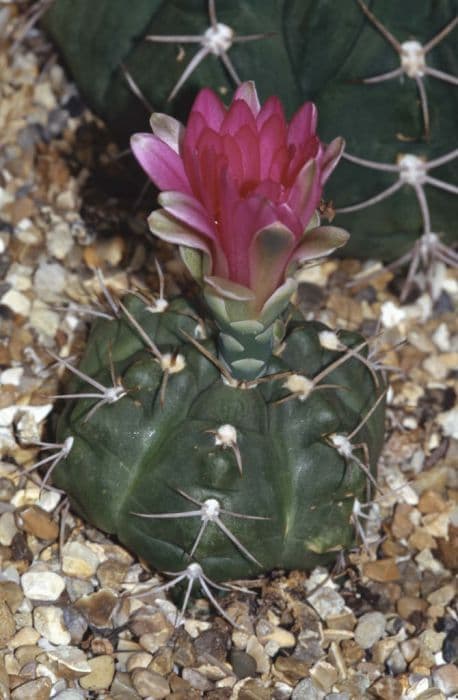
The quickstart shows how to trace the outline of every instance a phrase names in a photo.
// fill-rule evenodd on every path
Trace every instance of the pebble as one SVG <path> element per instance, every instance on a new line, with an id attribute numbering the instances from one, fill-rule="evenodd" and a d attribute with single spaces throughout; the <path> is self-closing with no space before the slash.
<path id="1" fill-rule="evenodd" d="M 294 646 L 296 642 L 294 635 L 290 632 L 278 626 L 273 625 L 266 620 L 260 620 L 257 625 L 256 628 L 257 637 L 261 644 L 265 644 L 271 641 L 276 642 L 280 648 L 289 648 Z"/>
<path id="2" fill-rule="evenodd" d="M 256 669 L 258 673 L 262 674 L 268 672 L 270 668 L 270 662 L 269 658 L 266 653 L 263 646 L 260 642 L 256 636 L 252 635 L 247 642 L 246 653 L 250 655 L 256 662 Z"/>
<path id="3" fill-rule="evenodd" d="M 13 581 L 0 581 L 0 600 L 5 600 L 11 610 L 14 614 L 20 606 L 24 598 L 24 596 L 21 588 L 18 584 Z"/>
<path id="4" fill-rule="evenodd" d="M 66 544 L 63 549 L 62 555 L 62 570 L 67 575 L 85 579 L 93 576 L 96 572 L 99 563 L 99 559 L 89 547 L 79 542 L 74 541 Z"/>
<path id="5" fill-rule="evenodd" d="M 39 679 L 24 683 L 13 690 L 11 694 L 11 700 L 48 700 L 50 697 L 52 686 L 51 680 L 47 678 L 39 678 Z"/>
<path id="6" fill-rule="evenodd" d="M 15 313 L 27 317 L 29 316 L 31 305 L 29 298 L 20 292 L 13 289 L 11 289 L 4 294 L 0 301 L 4 305 L 11 309 Z"/>
<path id="7" fill-rule="evenodd" d="M 230 662 L 237 678 L 242 679 L 248 677 L 254 677 L 256 673 L 257 663 L 255 659 L 247 653 L 239 649 L 233 648 L 230 655 Z"/>
<path id="8" fill-rule="evenodd" d="M 158 674 L 145 669 L 136 669 L 132 675 L 132 682 L 135 689 L 143 699 L 147 697 L 155 700 L 159 700 L 168 696 L 170 692 L 170 686 L 166 679 L 165 679 Z"/>
<path id="9" fill-rule="evenodd" d="M 291 700 L 322 700 L 325 698 L 325 694 L 322 690 L 318 690 L 309 678 L 307 678 L 300 681 L 295 687 L 291 696 Z"/>
<path id="10" fill-rule="evenodd" d="M 451 602 L 455 595 L 456 590 L 454 585 L 450 584 L 447 584 L 434 591 L 427 596 L 427 600 L 431 605 L 446 606 Z"/>
<path id="11" fill-rule="evenodd" d="M 52 540 L 57 539 L 59 532 L 59 526 L 43 509 L 38 506 L 34 505 L 25 508 L 21 511 L 17 511 L 16 516 L 16 521 L 19 527 L 26 532 L 31 534 L 39 539 L 46 540 Z"/>
<path id="12" fill-rule="evenodd" d="M 4 546 L 9 547 L 18 531 L 16 525 L 14 514 L 11 512 L 4 512 L 0 517 L 0 544 Z"/>
<path id="13" fill-rule="evenodd" d="M 67 646 L 63 645 L 46 651 L 49 658 L 57 663 L 58 667 L 65 667 L 65 677 L 72 678 L 78 678 L 90 672 L 91 668 L 83 651 L 73 646 Z"/>
<path id="14" fill-rule="evenodd" d="M 359 620 L 355 632 L 355 641 L 364 649 L 368 649 L 383 636 L 385 629 L 385 618 L 383 614 L 378 612 L 365 613 Z"/>
<path id="15" fill-rule="evenodd" d="M 107 627 L 110 623 L 111 615 L 118 600 L 117 596 L 110 590 L 102 589 L 94 593 L 82 597 L 76 602 L 75 607 L 82 612 L 89 622 L 97 627 Z"/>
<path id="16" fill-rule="evenodd" d="M 58 645 L 68 645 L 71 640 L 71 635 L 64 626 L 63 611 L 55 606 L 37 606 L 33 612 L 33 620 L 36 630 L 44 637 L 53 644 Z"/>
<path id="17" fill-rule="evenodd" d="M 329 616 L 339 614 L 345 607 L 345 601 L 337 591 L 329 587 L 325 586 L 320 588 L 317 592 L 308 597 L 308 600 L 313 607 L 322 619 L 326 620 Z"/>
<path id="18" fill-rule="evenodd" d="M 440 413 L 436 418 L 436 420 L 442 428 L 442 431 L 446 437 L 447 436 L 454 438 L 456 440 L 458 440 L 458 406 L 457 406 L 445 412 Z"/>
<path id="19" fill-rule="evenodd" d="M 373 580 L 379 582 L 396 581 L 400 579 L 400 572 L 395 559 L 388 558 L 375 561 L 364 562 L 363 569 L 364 575 Z"/>
<path id="20" fill-rule="evenodd" d="M 16 630 L 16 624 L 15 619 L 8 605 L 4 600 L 0 600 L 0 649 L 5 647 L 15 634 Z"/>
<path id="21" fill-rule="evenodd" d="M 22 588 L 26 597 L 33 600 L 44 601 L 54 601 L 58 599 L 65 588 L 65 580 L 59 575 L 50 571 L 28 571 L 22 575 L 21 580 Z"/>
<path id="22" fill-rule="evenodd" d="M 434 685 L 448 697 L 454 694 L 458 694 L 458 666 L 454 664 L 446 664 L 433 670 L 432 677 Z"/>
<path id="23" fill-rule="evenodd" d="M 54 696 L 53 695 L 53 700 L 83 700 L 84 695 L 75 690 L 71 689 L 68 689 L 61 692 Z"/>
<path id="24" fill-rule="evenodd" d="M 115 665 L 113 657 L 108 655 L 101 655 L 88 660 L 88 664 L 91 670 L 89 674 L 81 678 L 79 682 L 82 688 L 89 691 L 93 691 L 107 689 L 111 685 L 115 671 Z"/>

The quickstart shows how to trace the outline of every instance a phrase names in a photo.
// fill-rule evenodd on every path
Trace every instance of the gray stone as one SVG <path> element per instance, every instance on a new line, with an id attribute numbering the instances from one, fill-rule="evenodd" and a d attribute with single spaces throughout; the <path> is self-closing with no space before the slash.
<path id="1" fill-rule="evenodd" d="M 370 612 L 362 616 L 359 620 L 355 632 L 355 642 L 364 649 L 368 649 L 383 636 L 385 629 L 385 616 L 379 612 Z"/>
<path id="2" fill-rule="evenodd" d="M 314 685 L 310 679 L 303 679 L 295 687 L 291 696 L 291 700 L 324 700 L 325 696 L 325 693 L 317 689 Z"/>

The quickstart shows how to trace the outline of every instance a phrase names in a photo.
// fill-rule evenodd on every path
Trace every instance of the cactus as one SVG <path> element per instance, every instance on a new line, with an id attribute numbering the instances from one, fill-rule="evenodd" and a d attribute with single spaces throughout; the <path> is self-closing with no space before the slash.
<path id="1" fill-rule="evenodd" d="M 117 301 L 105 290 L 111 311 L 95 321 L 79 366 L 54 354 L 52 358 L 73 375 L 66 394 L 56 397 L 67 401 L 57 426 L 57 443 L 44 445 L 52 453 L 40 461 L 56 486 L 67 491 L 78 513 L 101 529 L 110 532 L 157 569 L 175 573 L 167 588 L 187 578 L 189 591 L 196 579 L 212 601 L 213 582 L 254 575 L 276 568 L 306 568 L 331 560 L 352 542 L 354 511 L 376 485 L 374 474 L 383 439 L 385 389 L 380 366 L 369 343 L 354 332 L 334 332 L 318 322 L 307 322 L 289 301 L 296 288 L 294 273 L 300 263 L 326 255 L 346 241 L 347 233 L 334 227 L 320 226 L 317 211 L 324 183 L 338 162 L 344 144 L 338 138 L 325 148 L 316 134 L 316 109 L 309 102 L 301 107 L 288 125 L 278 99 L 272 97 L 261 108 L 253 83 L 241 84 L 228 112 L 213 92 L 203 89 L 194 104 L 186 130 L 174 119 L 158 113 L 152 116 L 153 134 L 137 134 L 132 147 L 143 168 L 162 191 L 159 201 L 163 208 L 150 215 L 150 227 L 156 235 L 179 244 L 184 261 L 201 287 L 202 296 L 166 300 L 162 290 L 157 300 L 135 291 Z"/>
<path id="2" fill-rule="evenodd" d="M 82 0 L 76 5 L 68 0 L 56 0 L 46 22 L 91 104 L 113 124 L 129 130 L 143 108 L 137 97 L 141 93 L 156 108 L 183 118 L 198 88 L 206 84 L 229 94 L 239 79 L 255 79 L 262 98 L 273 92 L 279 95 L 289 115 L 306 99 L 313 99 L 319 107 L 322 138 L 329 141 L 337 131 L 346 138 L 348 156 L 327 191 L 338 210 L 336 222 L 351 229 L 352 236 L 345 254 L 391 261 L 400 256 L 403 263 L 411 261 L 411 278 L 422 264 L 427 268 L 436 260 L 456 265 L 456 255 L 443 244 L 456 242 L 457 194 L 457 151 L 452 151 L 458 95 L 456 90 L 458 67 L 453 45 L 457 5 L 455 0 L 424 1 L 420 8 L 415 0 L 364 3 L 360 0 L 341 0 L 337 9 L 327 0 L 270 2 L 254 0 L 209 0 L 210 18 L 203 2 L 184 0 L 163 3 L 137 0 L 135 14 L 120 0 L 99 1 L 95 17 L 93 3 Z M 423 159 L 429 163 L 428 173 L 423 172 Z"/>

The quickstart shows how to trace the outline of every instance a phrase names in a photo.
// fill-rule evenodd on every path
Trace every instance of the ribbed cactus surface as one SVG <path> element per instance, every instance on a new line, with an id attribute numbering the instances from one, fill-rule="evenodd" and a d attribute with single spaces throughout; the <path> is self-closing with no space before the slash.
<path id="1" fill-rule="evenodd" d="M 195 311 L 183 299 L 172 302 L 164 312 L 154 314 L 145 302 L 130 294 L 117 318 L 96 320 L 78 369 L 104 387 L 117 386 L 119 399 L 101 406 L 97 398 L 78 398 L 68 401 L 58 423 L 58 439 L 74 438 L 68 456 L 54 468 L 53 483 L 67 491 L 77 511 L 96 526 L 119 537 L 120 541 L 160 570 L 181 571 L 193 560 L 201 564 L 205 574 L 216 581 L 253 575 L 275 568 L 307 568 L 331 560 L 354 539 L 351 518 L 356 498 L 366 500 L 369 479 L 357 462 L 337 448 L 365 418 L 382 390 L 379 377 L 365 365 L 363 341 L 356 333 L 339 333 L 339 350 L 329 350 L 325 327 L 315 322 L 305 323 L 295 311 L 284 340 L 271 359 L 266 375 L 260 380 L 246 384 L 227 381 L 215 362 L 217 350 L 211 325 L 196 320 Z M 355 457 L 374 471 L 384 435 L 382 400 L 352 440 Z M 73 376 L 67 390 L 74 394 L 93 392 L 87 381 Z M 160 355 L 152 353 L 150 339 Z"/>

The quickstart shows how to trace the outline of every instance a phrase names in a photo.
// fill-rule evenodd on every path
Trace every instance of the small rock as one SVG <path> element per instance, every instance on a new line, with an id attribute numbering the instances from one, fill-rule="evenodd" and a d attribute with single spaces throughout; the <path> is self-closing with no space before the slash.
<path id="1" fill-rule="evenodd" d="M 288 631 L 278 626 L 272 624 L 266 620 L 260 620 L 256 627 L 256 631 L 258 639 L 263 645 L 271 641 L 276 642 L 280 648 L 287 648 L 295 646 L 296 641 L 294 635 Z"/>
<path id="2" fill-rule="evenodd" d="M 256 636 L 252 635 L 249 639 L 247 643 L 246 652 L 255 660 L 256 664 L 256 669 L 258 673 L 262 674 L 268 672 L 270 668 L 270 661 L 266 653 L 264 648 Z"/>
<path id="3" fill-rule="evenodd" d="M 355 632 L 355 641 L 364 649 L 368 649 L 383 636 L 385 629 L 385 618 L 383 614 L 378 612 L 365 613 L 359 620 Z"/>
<path id="4" fill-rule="evenodd" d="M 399 700 L 403 694 L 403 687 L 398 679 L 390 677 L 384 677 L 376 681 L 371 687 L 374 691 L 376 698 L 382 700 Z"/>
<path id="5" fill-rule="evenodd" d="M 309 678 L 307 678 L 300 681 L 295 687 L 291 696 L 291 700 L 323 700 L 325 697 L 325 692 L 317 689 Z"/>
<path id="6" fill-rule="evenodd" d="M 0 581 L 0 600 L 5 601 L 8 605 L 11 611 L 15 613 L 20 606 L 24 598 L 24 596 L 21 588 L 18 584 L 13 581 Z"/>
<path id="7" fill-rule="evenodd" d="M 58 599 L 65 588 L 65 582 L 63 578 L 54 572 L 48 571 L 30 571 L 23 574 L 21 578 L 21 583 L 25 596 L 31 600 L 48 601 L 54 601 Z"/>
<path id="8" fill-rule="evenodd" d="M 105 627 L 109 626 L 112 612 L 118 601 L 117 597 L 112 591 L 105 589 L 101 590 L 81 598 L 76 602 L 75 607 L 83 613 L 89 622 L 97 627 Z"/>
<path id="9" fill-rule="evenodd" d="M 329 693 L 336 682 L 338 678 L 338 671 L 333 665 L 326 661 L 320 659 L 310 670 L 310 675 L 316 686 L 320 687 L 324 692 Z"/>
<path id="10" fill-rule="evenodd" d="M 81 678 L 79 682 L 82 688 L 86 690 L 93 691 L 106 689 L 110 686 L 114 676 L 115 668 L 114 660 L 112 656 L 105 655 L 101 655 L 88 660 L 87 662 L 91 669 L 90 673 Z"/>
<path id="11" fill-rule="evenodd" d="M 54 696 L 53 695 L 53 700 L 84 700 L 84 695 L 76 690 L 72 689 L 68 689 L 61 692 Z"/>
<path id="12" fill-rule="evenodd" d="M 168 696 L 170 692 L 170 686 L 166 679 L 165 679 L 158 674 L 145 669 L 135 669 L 132 675 L 132 682 L 135 689 L 142 698 L 146 698 L 147 697 L 155 700 L 159 700 Z"/>
<path id="13" fill-rule="evenodd" d="M 4 294 L 0 301 L 4 305 L 11 309 L 15 313 L 25 317 L 29 315 L 31 307 L 31 303 L 28 297 L 20 292 L 10 288 L 10 290 Z"/>
<path id="14" fill-rule="evenodd" d="M 39 679 L 24 683 L 24 684 L 17 687 L 11 692 L 11 700 L 48 700 L 50 697 L 52 686 L 50 679 L 46 678 L 39 678 Z"/>
<path id="15" fill-rule="evenodd" d="M 76 679 L 91 672 L 91 667 L 89 664 L 83 651 L 74 646 L 59 646 L 59 647 L 47 650 L 47 656 L 52 660 L 56 662 L 58 667 L 64 669 L 63 675 L 67 678 Z"/>
<path id="16" fill-rule="evenodd" d="M 439 606 L 444 606 L 448 605 L 455 595 L 455 586 L 451 584 L 447 584 L 429 594 L 427 597 L 428 602 L 432 605 Z"/>
<path id="17" fill-rule="evenodd" d="M 16 525 L 14 514 L 11 512 L 4 512 L 0 517 L 0 544 L 9 547 L 12 543 L 14 538 L 18 531 Z"/>
<path id="18" fill-rule="evenodd" d="M 233 648 L 231 652 L 230 657 L 230 662 L 237 678 L 242 679 L 248 677 L 253 677 L 256 675 L 257 663 L 253 657 L 241 650 Z"/>
<path id="19" fill-rule="evenodd" d="M 199 691 L 204 692 L 211 690 L 214 686 L 207 678 L 195 669 L 189 668 L 184 668 L 182 672 L 182 678 L 189 683 L 191 687 Z"/>
<path id="20" fill-rule="evenodd" d="M 8 605 L 4 600 L 0 600 L 0 649 L 5 647 L 14 635 L 16 631 L 16 624 L 15 619 Z"/>
<path id="21" fill-rule="evenodd" d="M 454 664 L 446 664 L 433 670 L 432 675 L 434 685 L 448 697 L 458 693 L 458 667 Z"/>
<path id="22" fill-rule="evenodd" d="M 395 559 L 388 558 L 375 561 L 369 561 L 364 563 L 363 568 L 364 575 L 370 579 L 379 582 L 396 581 L 400 579 L 400 573 Z"/>
<path id="23" fill-rule="evenodd" d="M 345 601 L 339 593 L 331 587 L 323 586 L 315 593 L 309 596 L 308 595 L 308 600 L 313 607 L 322 619 L 326 620 L 331 615 L 335 615 L 341 612 L 345 607 Z"/>
<path id="24" fill-rule="evenodd" d="M 71 635 L 64 626 L 63 615 L 63 611 L 55 606 L 37 606 L 33 612 L 33 619 L 36 630 L 44 637 L 53 644 L 58 645 L 68 645 L 71 640 Z"/>
<path id="25" fill-rule="evenodd" d="M 70 542 L 65 545 L 63 549 L 62 568 L 63 572 L 67 575 L 85 579 L 94 576 L 100 561 L 91 549 L 83 544 L 78 542 Z"/>
<path id="26" fill-rule="evenodd" d="M 276 660 L 274 665 L 277 676 L 288 683 L 293 684 L 308 675 L 309 668 L 309 664 L 303 661 L 302 659 L 291 656 L 287 657 L 279 656 Z"/>
<path id="27" fill-rule="evenodd" d="M 103 588 L 118 588 L 119 585 L 125 581 L 128 570 L 128 564 L 112 559 L 108 559 L 101 563 L 97 569 L 97 577 L 100 583 Z"/>
<path id="28" fill-rule="evenodd" d="M 16 521 L 19 527 L 26 532 L 31 534 L 39 539 L 46 540 L 52 540 L 57 539 L 59 532 L 59 527 L 57 523 L 53 521 L 49 514 L 39 507 L 35 505 L 26 508 L 16 513 Z"/>
<path id="29" fill-rule="evenodd" d="M 444 642 L 442 651 L 444 660 L 449 663 L 458 663 L 458 626 L 456 626 L 448 632 Z"/>

